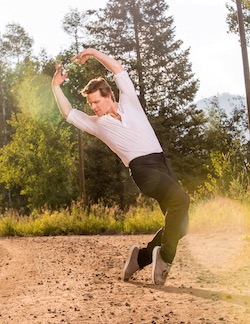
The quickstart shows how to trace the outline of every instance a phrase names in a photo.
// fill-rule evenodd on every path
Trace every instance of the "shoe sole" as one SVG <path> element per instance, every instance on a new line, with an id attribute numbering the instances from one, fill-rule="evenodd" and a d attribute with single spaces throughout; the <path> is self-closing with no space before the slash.
<path id="1" fill-rule="evenodd" d="M 152 281 L 154 285 L 158 285 L 160 284 L 156 284 L 154 278 L 154 270 L 156 266 L 156 263 L 158 251 L 158 250 L 162 247 L 158 246 L 154 248 L 152 254 Z"/>
<path id="2" fill-rule="evenodd" d="M 126 270 L 129 264 L 133 253 L 136 247 L 137 250 L 139 248 L 135 245 L 132 245 L 130 248 L 128 255 L 127 260 L 124 266 L 122 274 L 122 279 L 123 281 L 127 281 L 131 278 L 126 279 L 125 276 Z"/>

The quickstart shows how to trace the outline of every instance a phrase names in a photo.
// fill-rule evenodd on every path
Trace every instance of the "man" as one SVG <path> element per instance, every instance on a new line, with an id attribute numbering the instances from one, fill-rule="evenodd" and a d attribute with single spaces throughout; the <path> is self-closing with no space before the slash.
<path id="1" fill-rule="evenodd" d="M 146 247 L 140 248 L 134 245 L 130 249 L 122 274 L 123 281 L 127 281 L 139 270 L 152 263 L 152 280 L 155 285 L 164 285 L 176 253 L 178 242 L 186 233 L 189 203 L 189 197 L 180 186 L 174 174 L 169 160 L 165 155 L 159 142 L 141 106 L 132 83 L 127 73 L 118 61 L 90 47 L 72 58 L 73 62 L 84 64 L 91 55 L 114 74 L 114 79 L 120 92 L 118 103 L 114 98 L 111 88 L 105 80 L 100 78 L 91 80 L 82 91 L 95 115 L 91 116 L 72 107 L 60 88 L 68 73 L 62 73 L 63 67 L 58 65 L 52 81 L 52 87 L 59 109 L 68 122 L 102 140 L 112 151 L 118 155 L 126 167 L 129 167 L 134 181 L 143 193 L 157 200 L 165 217 L 165 225 L 156 234 L 152 241 L 148 243 Z"/>

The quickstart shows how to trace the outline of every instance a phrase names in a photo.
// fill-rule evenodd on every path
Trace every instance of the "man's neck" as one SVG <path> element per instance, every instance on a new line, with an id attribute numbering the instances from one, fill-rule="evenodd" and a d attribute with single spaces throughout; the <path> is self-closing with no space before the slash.
<path id="1" fill-rule="evenodd" d="M 121 116 L 120 115 L 117 111 L 118 111 L 118 104 L 117 102 L 113 102 L 112 107 L 111 105 L 109 112 L 107 113 L 116 119 L 121 120 Z"/>

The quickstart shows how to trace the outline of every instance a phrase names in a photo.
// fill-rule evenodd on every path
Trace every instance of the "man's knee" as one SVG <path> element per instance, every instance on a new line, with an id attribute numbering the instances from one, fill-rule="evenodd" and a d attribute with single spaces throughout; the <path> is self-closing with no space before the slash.
<path id="1" fill-rule="evenodd" d="M 184 191 L 183 190 L 182 199 L 182 203 L 188 210 L 190 203 L 190 196 Z"/>
<path id="2" fill-rule="evenodd" d="M 188 194 L 182 189 L 181 188 L 175 192 L 173 191 L 171 202 L 172 202 L 172 208 L 177 209 L 184 212 L 184 214 L 188 211 L 190 203 L 190 198 Z"/>

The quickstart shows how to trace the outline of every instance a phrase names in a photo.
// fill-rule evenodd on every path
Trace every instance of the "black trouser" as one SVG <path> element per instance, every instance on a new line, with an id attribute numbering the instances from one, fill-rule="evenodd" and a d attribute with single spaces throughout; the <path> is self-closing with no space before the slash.
<path id="1" fill-rule="evenodd" d="M 188 211 L 190 199 L 186 192 L 181 187 L 173 171 L 170 161 L 165 155 L 164 153 L 155 153 L 136 158 L 130 162 L 129 167 L 130 168 L 132 177 L 142 193 L 157 200 L 163 213 L 165 216 L 165 226 L 158 231 L 152 241 L 148 243 L 146 248 L 143 248 L 139 250 L 138 262 L 141 269 L 152 262 L 152 251 L 155 246 L 161 246 L 160 254 L 163 260 L 168 263 L 172 263 L 175 256 L 178 242 L 187 232 L 188 222 Z"/>

